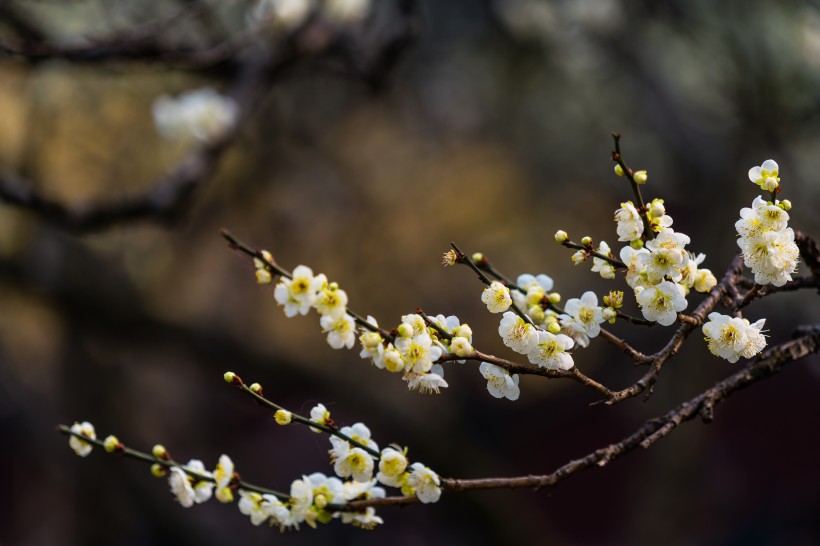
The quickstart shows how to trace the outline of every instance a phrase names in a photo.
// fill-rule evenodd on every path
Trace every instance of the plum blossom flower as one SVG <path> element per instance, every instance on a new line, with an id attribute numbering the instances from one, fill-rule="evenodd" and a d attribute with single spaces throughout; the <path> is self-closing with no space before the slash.
<path id="1" fill-rule="evenodd" d="M 233 478 L 235 467 L 233 462 L 229 456 L 223 454 L 220 457 L 213 474 L 215 482 L 215 497 L 221 502 L 226 503 L 233 501 L 233 495 L 229 486 Z"/>
<path id="2" fill-rule="evenodd" d="M 499 333 L 505 345 L 520 354 L 527 354 L 534 348 L 537 342 L 537 331 L 534 326 L 526 322 L 521 317 L 510 311 L 506 311 L 503 316 L 499 326 Z"/>
<path id="3" fill-rule="evenodd" d="M 337 458 L 334 463 L 334 470 L 338 476 L 343 478 L 352 477 L 355 481 L 362 482 L 366 482 L 371 479 L 374 467 L 374 462 L 372 456 L 364 450 L 358 447 L 352 447 L 346 451 L 343 455 Z"/>
<path id="4" fill-rule="evenodd" d="M 538 331 L 537 346 L 531 351 L 527 355 L 530 362 L 544 368 L 558 370 L 570 370 L 574 365 L 572 357 L 567 351 L 574 346 L 574 342 L 572 338 L 566 335 L 562 334 L 555 335 L 546 331 Z"/>
<path id="5" fill-rule="evenodd" d="M 438 501 L 441 495 L 440 480 L 438 475 L 433 471 L 419 462 L 411 464 L 411 471 L 407 479 L 407 486 L 413 490 L 420 502 L 425 503 L 433 503 Z"/>
<path id="6" fill-rule="evenodd" d="M 593 257 L 593 265 L 591 269 L 592 272 L 596 272 L 600 274 L 603 279 L 615 279 L 615 268 L 611 263 L 603 259 L 597 257 Z M 598 253 L 607 256 L 610 254 L 611 249 L 605 241 L 601 241 L 597 250 Z"/>
<path id="7" fill-rule="evenodd" d="M 598 305 L 597 297 L 593 291 L 588 291 L 583 294 L 581 298 L 574 298 L 567 300 L 564 310 L 564 314 L 560 315 L 561 323 L 564 327 L 582 334 L 588 338 L 594 338 L 600 334 L 600 324 L 604 321 L 602 310 Z M 588 343 L 588 339 L 584 342 L 576 338 L 575 341 L 584 348 Z"/>
<path id="8" fill-rule="evenodd" d="M 636 292 L 636 299 L 646 320 L 656 322 L 664 326 L 668 326 L 675 322 L 678 313 L 686 309 L 687 305 L 683 288 L 678 284 L 668 281 L 663 281 L 658 284 Z"/>
<path id="9" fill-rule="evenodd" d="M 508 371 L 500 367 L 486 362 L 482 362 L 479 368 L 481 374 L 488 381 L 487 388 L 490 394 L 496 398 L 506 398 L 513 401 L 518 399 L 520 395 L 519 382 L 519 376 L 515 374 L 511 376 Z"/>
<path id="10" fill-rule="evenodd" d="M 297 314 L 306 315 L 315 301 L 319 290 L 328 282 L 324 274 L 314 276 L 311 268 L 300 264 L 293 271 L 291 279 L 281 278 L 274 290 L 274 298 L 279 304 L 284 306 L 285 315 L 290 318 Z"/>
<path id="11" fill-rule="evenodd" d="M 433 363 L 441 357 L 442 353 L 441 347 L 434 343 L 431 336 L 426 331 L 414 337 L 400 337 L 395 340 L 395 348 L 399 351 L 406 367 L 416 374 L 422 374 L 428 372 L 433 365 Z"/>
<path id="12" fill-rule="evenodd" d="M 207 480 L 198 480 L 195 476 L 188 473 L 188 470 L 198 476 L 209 478 L 213 475 L 206 470 L 204 464 L 199 460 L 192 459 L 185 465 L 185 469 L 175 466 L 170 469 L 169 476 L 169 485 L 178 502 L 184 507 L 191 507 L 195 503 L 199 504 L 209 500 L 212 494 L 214 483 Z"/>
<path id="13" fill-rule="evenodd" d="M 709 321 L 702 328 L 706 338 L 710 352 L 733 363 L 741 357 L 750 358 L 759 353 L 766 345 L 766 341 L 761 331 L 765 323 L 765 319 L 761 319 L 752 324 L 746 319 L 724 315 L 714 312 L 709 315 Z"/>
<path id="14" fill-rule="evenodd" d="M 406 374 L 404 378 L 408 383 L 409 390 L 417 390 L 423 394 L 438 394 L 441 388 L 447 388 L 448 384 L 444 379 L 444 374 L 443 367 L 437 364 L 431 367 L 429 372 L 420 374 L 411 371 Z"/>
<path id="15" fill-rule="evenodd" d="M 404 453 L 392 448 L 385 448 L 381 453 L 378 467 L 379 471 L 376 476 L 379 482 L 392 487 L 401 487 L 400 479 L 409 464 Z"/>
<path id="16" fill-rule="evenodd" d="M 620 204 L 620 208 L 615 211 L 614 218 L 617 223 L 616 231 L 619 237 L 618 241 L 626 242 L 640 239 L 644 230 L 643 220 L 632 202 L 628 201 Z"/>
<path id="17" fill-rule="evenodd" d="M 489 286 L 485 288 L 481 296 L 482 302 L 486 304 L 490 313 L 500 313 L 506 311 L 512 303 L 512 299 L 508 288 L 498 281 L 493 281 Z"/>
<path id="18" fill-rule="evenodd" d="M 324 425 L 328 424 L 330 420 L 330 413 L 327 409 L 323 404 L 320 403 L 311 409 L 310 414 L 310 420 L 317 424 Z M 313 432 L 320 433 L 323 431 L 314 427 L 310 427 Z"/>
<path id="19" fill-rule="evenodd" d="M 330 346 L 335 349 L 340 349 L 344 347 L 351 349 L 356 342 L 356 323 L 352 316 L 346 313 L 336 317 L 329 315 L 325 315 L 321 317 L 320 322 L 323 332 L 327 332 L 327 341 Z"/>
<path id="20" fill-rule="evenodd" d="M 749 180 L 758 185 L 762 190 L 772 192 L 776 190 L 779 185 L 780 180 L 779 175 L 779 166 L 774 160 L 768 159 L 761 164 L 763 165 L 753 167 L 748 171 Z"/>
<path id="21" fill-rule="evenodd" d="M 76 454 L 81 457 L 85 457 L 93 450 L 93 444 L 85 441 L 75 436 L 69 436 L 69 445 Z M 76 422 L 70 427 L 70 431 L 75 434 L 78 434 L 90 439 L 95 440 L 96 436 L 94 425 L 87 421 L 81 422 L 83 423 Z"/>

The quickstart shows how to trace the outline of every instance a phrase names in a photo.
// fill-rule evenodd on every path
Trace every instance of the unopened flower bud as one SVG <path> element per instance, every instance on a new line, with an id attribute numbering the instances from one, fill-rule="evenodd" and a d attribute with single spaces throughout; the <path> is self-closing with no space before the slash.
<path id="1" fill-rule="evenodd" d="M 151 465 L 150 470 L 151 474 L 155 477 L 160 478 L 165 476 L 167 472 L 165 466 L 155 463 Z"/>
<path id="2" fill-rule="evenodd" d="M 327 506 L 328 502 L 326 496 L 323 494 L 319 494 L 314 497 L 314 503 L 316 507 L 320 509 L 320 510 L 325 508 Z"/>
<path id="3" fill-rule="evenodd" d="M 535 323 L 543 323 L 545 319 L 545 312 L 543 308 L 539 305 L 534 305 L 529 308 L 527 313 L 530 317 Z"/>
<path id="4" fill-rule="evenodd" d="M 256 394 L 261 395 L 262 391 L 262 386 L 258 383 L 254 383 L 250 385 L 249 390 Z"/>
<path id="5" fill-rule="evenodd" d="M 161 444 L 157 444 L 153 446 L 152 451 L 153 456 L 158 459 L 168 459 L 168 453 L 165 447 Z"/>
<path id="6" fill-rule="evenodd" d="M 602 316 L 605 320 L 611 322 L 609 323 L 614 323 L 616 319 L 617 315 L 616 311 L 610 307 L 605 307 L 602 312 Z"/>
<path id="7" fill-rule="evenodd" d="M 558 230 L 555 234 L 554 237 L 556 242 L 560 244 L 565 243 L 568 239 L 568 233 L 562 230 Z"/>
<path id="8" fill-rule="evenodd" d="M 274 259 L 272 255 L 269 251 L 265 250 L 261 250 L 261 255 L 263 256 L 264 260 L 270 263 L 274 263 Z"/>
<path id="9" fill-rule="evenodd" d="M 104 448 L 108 453 L 112 453 L 119 450 L 123 447 L 119 441 L 116 436 L 110 435 L 105 438 L 104 443 Z"/>
<path id="10" fill-rule="evenodd" d="M 648 175 L 646 170 L 642 170 L 634 172 L 633 177 L 635 183 L 640 184 L 644 184 L 646 183 L 648 179 Z"/>
<path id="11" fill-rule="evenodd" d="M 223 377 L 225 381 L 226 382 L 230 384 L 237 382 L 237 375 L 230 371 L 224 373 Z"/>
<path id="12" fill-rule="evenodd" d="M 412 337 L 414 330 L 412 325 L 406 323 L 402 323 L 397 329 L 398 335 L 401 337 Z"/>
<path id="13" fill-rule="evenodd" d="M 272 277 L 269 271 L 260 267 L 259 269 L 256 269 L 255 273 L 258 284 L 270 284 L 272 281 Z"/>
<path id="14" fill-rule="evenodd" d="M 548 326 L 547 325 L 547 330 L 551 333 L 555 335 L 559 334 L 561 330 L 561 325 L 557 322 L 550 322 Z"/>
<path id="15" fill-rule="evenodd" d="M 404 362 L 399 351 L 392 347 L 385 350 L 383 361 L 386 369 L 391 372 L 400 372 L 404 370 Z"/>
<path id="16" fill-rule="evenodd" d="M 664 215 L 665 215 L 666 211 L 663 199 L 653 199 L 648 208 L 649 215 L 653 218 L 659 218 Z"/>
<path id="17" fill-rule="evenodd" d="M 639 250 L 639 249 L 643 248 L 644 244 L 642 240 L 641 239 L 637 239 L 630 242 L 630 246 L 634 249 Z"/>
<path id="18" fill-rule="evenodd" d="M 582 245 L 590 247 L 592 245 L 592 241 L 591 237 L 587 236 L 585 236 L 581 239 L 581 243 Z"/>
<path id="19" fill-rule="evenodd" d="M 625 174 L 623 169 L 620 164 L 615 164 L 614 169 L 615 174 L 620 177 L 623 177 Z"/>
<path id="20" fill-rule="evenodd" d="M 548 295 L 548 299 L 551 304 L 556 305 L 561 302 L 561 297 L 560 293 L 554 292 L 553 292 Z"/>
<path id="21" fill-rule="evenodd" d="M 787 199 L 783 199 L 779 204 L 779 206 L 785 211 L 787 211 L 791 210 L 792 206 L 791 201 Z"/>
<path id="22" fill-rule="evenodd" d="M 474 263 L 478 264 L 486 260 L 483 254 L 479 252 L 475 252 L 477 253 L 472 254 L 471 259 Z"/>
<path id="23" fill-rule="evenodd" d="M 279 409 L 275 413 L 274 418 L 278 425 L 287 425 L 291 423 L 292 419 L 292 413 L 286 410 Z"/>

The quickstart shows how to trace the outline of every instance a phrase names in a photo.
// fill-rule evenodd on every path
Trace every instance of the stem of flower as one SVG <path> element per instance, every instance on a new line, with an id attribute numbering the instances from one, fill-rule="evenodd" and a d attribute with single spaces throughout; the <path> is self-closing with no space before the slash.
<path id="1" fill-rule="evenodd" d="M 620 139 L 621 135 L 617 133 L 612 133 L 615 149 L 612 153 L 612 160 L 616 162 L 622 169 L 625 177 L 629 180 L 636 202 L 636 207 L 642 219 L 644 227 L 644 236 L 649 240 L 654 239 L 654 234 L 647 213 L 647 209 L 641 195 L 639 187 L 634 178 L 632 169 L 625 164 L 622 158 L 620 148 Z"/>

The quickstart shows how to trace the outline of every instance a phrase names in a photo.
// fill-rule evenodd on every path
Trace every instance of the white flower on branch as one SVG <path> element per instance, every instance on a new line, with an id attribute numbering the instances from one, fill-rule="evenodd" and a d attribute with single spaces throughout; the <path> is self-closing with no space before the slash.
<path id="1" fill-rule="evenodd" d="M 597 257 L 593 257 L 593 265 L 591 269 L 592 272 L 596 272 L 600 274 L 603 279 L 615 279 L 615 269 L 613 265 L 606 260 Z M 607 256 L 610 254 L 611 249 L 605 241 L 601 241 L 596 251 L 601 254 Z"/>
<path id="2" fill-rule="evenodd" d="M 225 503 L 232 502 L 233 498 L 232 492 L 229 486 L 233 478 L 235 467 L 233 462 L 229 456 L 223 454 L 220 457 L 213 474 L 215 481 L 215 497 L 221 502 Z"/>
<path id="3" fill-rule="evenodd" d="M 509 311 L 504 313 L 499 326 L 499 333 L 505 345 L 520 354 L 527 354 L 534 348 L 537 342 L 537 331 L 533 325 L 529 324 L 513 312 Z"/>
<path id="4" fill-rule="evenodd" d="M 69 436 L 69 445 L 76 454 L 81 457 L 86 457 L 93 450 L 93 445 L 75 436 Z M 76 422 L 70 427 L 70 431 L 75 434 L 78 434 L 93 440 L 97 438 L 93 424 L 87 421 L 81 422 L 83 423 Z"/>
<path id="5" fill-rule="evenodd" d="M 444 378 L 443 366 L 437 364 L 431 367 L 429 373 L 419 374 L 411 371 L 405 374 L 404 378 L 408 383 L 409 390 L 417 390 L 423 394 L 438 394 L 441 388 L 447 388 L 448 385 Z"/>
<path id="6" fill-rule="evenodd" d="M 349 449 L 336 459 L 334 463 L 334 471 L 338 476 L 343 478 L 352 477 L 355 481 L 362 482 L 368 482 L 372 477 L 374 466 L 374 461 L 371 455 L 359 447 L 354 447 Z"/>
<path id="7" fill-rule="evenodd" d="M 494 281 L 483 290 L 481 298 L 482 302 L 486 304 L 488 309 L 492 313 L 501 313 L 507 310 L 513 302 L 508 288 L 498 281 Z"/>
<path id="8" fill-rule="evenodd" d="M 747 208 L 741 209 L 741 217 L 735 225 L 739 235 L 738 244 L 743 254 L 745 264 L 751 269 L 755 277 L 755 282 L 762 285 L 770 284 L 778 287 L 793 279 L 791 275 L 796 269 L 800 251 L 794 241 L 794 231 L 787 227 L 788 213 L 783 209 L 784 205 L 770 204 L 759 196 L 754 200 L 752 209 Z"/>
<path id="9" fill-rule="evenodd" d="M 756 166 L 751 168 L 748 173 L 749 179 L 754 183 L 758 185 L 762 190 L 772 192 L 778 188 L 780 180 L 779 175 L 779 165 L 773 160 L 769 159 L 763 162 L 761 166 Z"/>
<path id="10" fill-rule="evenodd" d="M 537 346 L 531 351 L 527 355 L 530 362 L 544 368 L 558 370 L 570 370 L 574 365 L 572 357 L 567 351 L 574 346 L 574 342 L 572 338 L 566 335 L 562 334 L 555 335 L 546 331 L 538 331 Z"/>
<path id="11" fill-rule="evenodd" d="M 644 229 L 643 220 L 631 200 L 626 202 L 620 204 L 620 208 L 615 211 L 614 218 L 617 223 L 616 231 L 619 237 L 617 241 L 628 242 L 640 239 Z"/>
<path id="12" fill-rule="evenodd" d="M 677 317 L 677 313 L 686 309 L 687 305 L 683 288 L 678 284 L 668 281 L 664 281 L 648 288 L 636 290 L 636 299 L 641 308 L 642 313 L 645 319 L 666 326 L 673 324 Z"/>
<path id="13" fill-rule="evenodd" d="M 281 278 L 274 290 L 274 298 L 279 304 L 284 306 L 285 315 L 290 318 L 297 314 L 306 315 L 316 300 L 318 291 L 326 285 L 327 281 L 325 274 L 314 276 L 311 268 L 300 264 L 293 271 L 291 279 Z"/>
<path id="14" fill-rule="evenodd" d="M 392 448 L 385 448 L 381 453 L 378 467 L 379 471 L 376 476 L 379 482 L 392 487 L 400 487 L 401 483 L 400 479 L 404 473 L 408 465 L 407 459 L 404 453 Z"/>
<path id="15" fill-rule="evenodd" d="M 440 480 L 438 475 L 433 471 L 419 462 L 411 464 L 411 471 L 407 479 L 407 486 L 411 488 L 421 503 L 433 503 L 438 501 L 441 495 Z"/>
<path id="16" fill-rule="evenodd" d="M 311 409 L 310 414 L 310 420 L 318 424 L 322 425 L 326 425 L 330 418 L 330 413 L 327 409 L 323 404 L 320 403 Z M 313 432 L 320 433 L 323 431 L 314 427 L 310 427 Z"/>
<path id="17" fill-rule="evenodd" d="M 330 315 L 325 315 L 321 317 L 320 322 L 323 332 L 327 332 L 327 341 L 330 346 L 335 349 L 340 349 L 344 347 L 350 349 L 354 346 L 356 339 L 356 324 L 354 319 L 349 314 L 345 313 L 337 317 Z"/>
<path id="18" fill-rule="evenodd" d="M 199 460 L 192 459 L 185 466 L 185 470 L 179 467 L 171 467 L 169 475 L 169 485 L 178 502 L 184 507 L 191 507 L 195 503 L 199 504 L 209 500 L 212 494 L 214 483 L 206 480 L 198 480 L 193 476 L 187 473 L 186 470 L 190 471 L 202 477 L 212 477 L 211 473 L 207 472 L 203 463 Z"/>
<path id="19" fill-rule="evenodd" d="M 482 362 L 479 368 L 481 375 L 488 381 L 487 388 L 490 394 L 496 398 L 506 398 L 513 401 L 517 400 L 520 396 L 519 381 L 519 376 L 516 374 L 511 376 L 509 372 L 503 368 L 486 362 Z"/>
<path id="20" fill-rule="evenodd" d="M 733 363 L 741 357 L 750 358 L 759 353 L 766 345 L 766 340 L 761 331 L 765 323 L 765 319 L 761 319 L 752 324 L 746 319 L 724 315 L 714 312 L 709 314 L 709 321 L 702 328 L 706 338 L 710 352 Z"/>
<path id="21" fill-rule="evenodd" d="M 423 374 L 429 371 L 433 365 L 433 363 L 441 357 L 442 351 L 441 347 L 434 343 L 432 338 L 426 331 L 423 333 L 411 338 L 405 337 L 400 337 L 395 340 L 395 347 L 399 352 L 405 364 L 406 371 L 410 371 L 416 374 Z"/>
<path id="22" fill-rule="evenodd" d="M 604 320 L 602 310 L 598 305 L 597 295 L 593 291 L 588 291 L 583 294 L 581 298 L 574 298 L 567 300 L 564 310 L 564 314 L 560 315 L 561 326 L 569 332 L 573 333 L 573 339 L 582 347 L 586 347 L 590 338 L 598 336 L 600 332 L 600 325 Z"/>

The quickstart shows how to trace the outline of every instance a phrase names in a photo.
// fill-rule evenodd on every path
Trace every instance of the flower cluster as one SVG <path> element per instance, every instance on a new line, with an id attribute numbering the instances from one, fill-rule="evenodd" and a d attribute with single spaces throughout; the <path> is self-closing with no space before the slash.
<path id="1" fill-rule="evenodd" d="M 184 93 L 175 98 L 161 96 L 153 103 L 153 117 L 158 131 L 163 137 L 174 140 L 187 141 L 194 140 L 208 144 L 218 139 L 235 126 L 239 115 L 239 109 L 233 99 L 220 94 L 212 88 L 207 87 Z"/>
<path id="2" fill-rule="evenodd" d="M 745 264 L 753 271 L 756 283 L 761 285 L 770 284 L 778 287 L 793 279 L 791 275 L 796 270 L 799 251 L 794 239 L 794 231 L 787 226 L 791 205 L 787 200 L 770 202 L 758 195 L 753 202 L 751 208 L 743 208 L 740 212 L 740 218 L 735 224 L 739 238 L 737 242 L 743 254 Z"/>
<path id="3" fill-rule="evenodd" d="M 714 312 L 709 314 L 709 321 L 702 327 L 710 352 L 733 363 L 737 361 L 739 357 L 750 358 L 759 353 L 766 345 L 766 340 L 761 332 L 766 319 L 761 319 L 752 324 L 744 318 L 732 317 Z"/>

